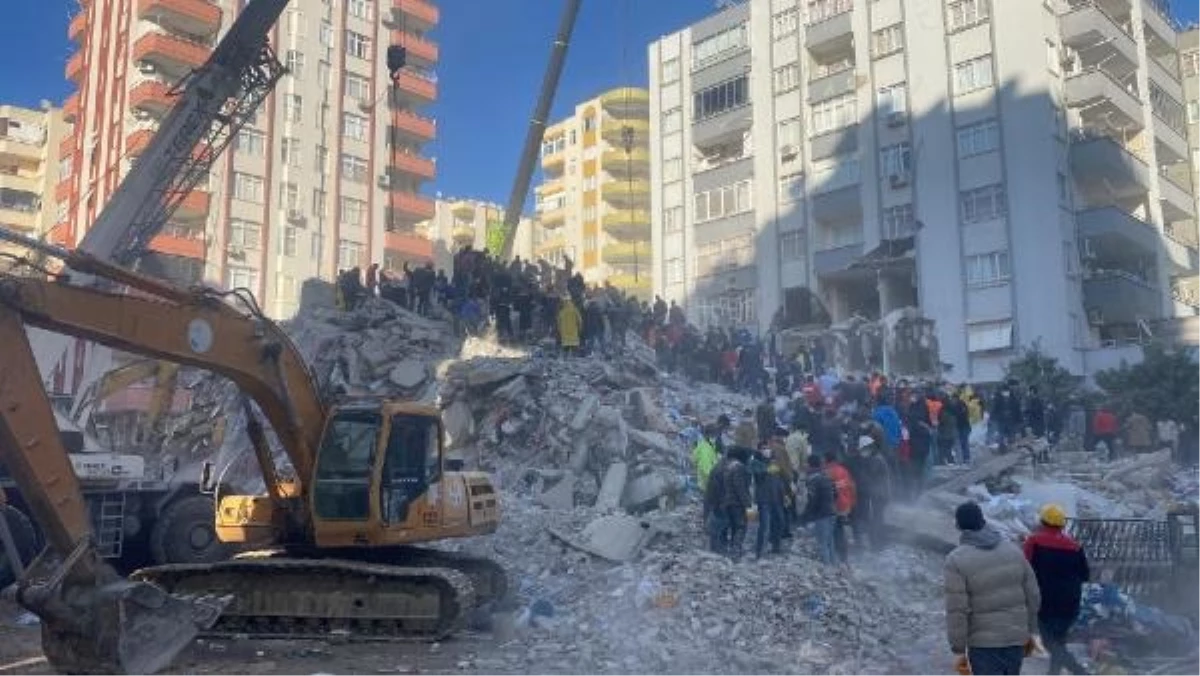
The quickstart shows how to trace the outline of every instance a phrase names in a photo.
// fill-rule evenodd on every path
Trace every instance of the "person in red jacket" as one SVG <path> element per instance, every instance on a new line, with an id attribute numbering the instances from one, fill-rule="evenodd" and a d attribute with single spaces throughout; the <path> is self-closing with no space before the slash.
<path id="1" fill-rule="evenodd" d="M 1049 674 L 1059 674 L 1064 666 L 1073 674 L 1088 673 L 1066 647 L 1068 632 L 1079 614 L 1082 594 L 1082 585 L 1088 581 L 1090 573 L 1086 556 L 1081 546 L 1063 531 L 1066 521 L 1065 509 L 1055 504 L 1047 504 L 1040 510 L 1040 527 L 1025 540 L 1023 548 L 1025 556 L 1034 572 L 1038 582 L 1041 598 L 1038 614 L 1039 633 L 1050 656 Z"/>
<path id="2" fill-rule="evenodd" d="M 1115 415 L 1105 406 L 1100 406 L 1094 414 L 1092 426 L 1092 430 L 1097 444 L 1103 440 L 1107 448 L 1109 461 L 1114 460 L 1117 454 L 1115 446 L 1117 435 L 1119 431 L 1119 424 Z"/>
<path id="3" fill-rule="evenodd" d="M 844 564 L 848 564 L 848 545 L 845 531 L 849 524 L 849 516 L 855 508 L 857 502 L 856 487 L 853 479 L 847 468 L 839 462 L 836 450 L 829 449 L 825 453 L 825 471 L 834 486 L 836 519 L 834 544 L 840 561 Z"/>

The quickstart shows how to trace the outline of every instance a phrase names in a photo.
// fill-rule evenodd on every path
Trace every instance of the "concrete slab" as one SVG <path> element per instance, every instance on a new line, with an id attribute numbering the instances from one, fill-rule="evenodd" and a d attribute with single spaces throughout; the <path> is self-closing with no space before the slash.
<path id="1" fill-rule="evenodd" d="M 427 379 L 428 374 L 424 364 L 416 360 L 405 360 L 395 365 L 389 372 L 389 380 L 397 386 L 406 389 L 413 389 L 421 385 Z"/>
<path id="2" fill-rule="evenodd" d="M 539 504 L 551 509 L 566 510 L 574 507 L 574 496 L 575 480 L 573 476 L 567 475 L 561 479 L 551 487 L 538 495 L 535 500 Z"/>
<path id="3" fill-rule="evenodd" d="M 569 424 L 570 429 L 577 432 L 584 430 L 591 421 L 599 406 L 599 398 L 595 395 L 588 395 L 580 404 L 572 418 Z"/>
<path id="4" fill-rule="evenodd" d="M 626 484 L 622 500 L 622 504 L 629 509 L 635 509 L 644 508 L 656 504 L 659 498 L 669 493 L 672 488 L 672 482 L 669 476 L 656 472 L 652 472 L 631 479 Z"/>
<path id="5" fill-rule="evenodd" d="M 608 511 L 619 508 L 628 478 L 628 465 L 623 462 L 614 462 L 608 468 L 603 479 L 595 505 L 598 510 Z"/>
<path id="6" fill-rule="evenodd" d="M 548 531 L 555 537 L 572 547 L 612 562 L 623 563 L 632 560 L 654 537 L 657 533 L 650 524 L 628 515 L 620 514 L 612 514 L 599 517 L 588 524 L 577 538 L 552 528 Z"/>

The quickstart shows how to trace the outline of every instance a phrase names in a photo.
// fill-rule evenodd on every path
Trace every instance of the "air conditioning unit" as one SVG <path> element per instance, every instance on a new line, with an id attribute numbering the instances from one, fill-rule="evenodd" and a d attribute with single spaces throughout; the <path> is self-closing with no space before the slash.
<path id="1" fill-rule="evenodd" d="M 382 189 L 390 189 L 391 185 L 390 176 L 389 174 L 381 174 L 378 178 L 377 183 L 378 187 Z"/>
<path id="2" fill-rule="evenodd" d="M 233 260 L 242 261 L 246 261 L 246 252 L 240 247 L 236 247 L 232 246 L 228 248 L 228 257 Z"/>
<path id="3" fill-rule="evenodd" d="M 910 172 L 899 172 L 897 173 L 893 173 L 889 175 L 889 183 L 892 188 L 900 188 L 909 185 L 910 181 Z"/>
<path id="4" fill-rule="evenodd" d="M 780 154 L 783 159 L 791 159 L 795 157 L 798 153 L 798 148 L 791 144 L 782 146 L 780 150 Z"/>
<path id="5" fill-rule="evenodd" d="M 152 63 L 142 61 L 137 64 L 137 67 L 140 73 L 147 74 L 153 74 L 157 72 L 156 66 Z"/>
<path id="6" fill-rule="evenodd" d="M 370 112 L 374 107 L 374 102 L 369 99 L 359 99 L 357 104 L 360 111 L 365 112 Z"/>
<path id="7" fill-rule="evenodd" d="M 302 224 L 307 220 L 305 215 L 300 209 L 288 209 L 287 214 L 287 220 L 294 224 Z"/>
<path id="8" fill-rule="evenodd" d="M 887 119 L 887 126 L 893 128 L 903 126 L 906 122 L 907 116 L 905 112 L 901 111 L 896 111 L 888 114 Z"/>

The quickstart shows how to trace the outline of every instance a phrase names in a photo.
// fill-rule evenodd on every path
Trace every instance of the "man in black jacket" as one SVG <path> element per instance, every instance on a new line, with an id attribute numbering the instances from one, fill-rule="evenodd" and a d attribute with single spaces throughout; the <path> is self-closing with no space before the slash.
<path id="1" fill-rule="evenodd" d="M 831 565 L 836 564 L 839 559 L 835 547 L 834 540 L 836 523 L 835 490 L 831 480 L 824 470 L 820 454 L 814 453 L 807 458 L 808 474 L 806 480 L 807 503 L 800 519 L 801 523 L 807 524 L 811 523 L 822 562 Z"/>
<path id="2" fill-rule="evenodd" d="M 728 543 L 728 553 L 735 562 L 741 559 L 747 527 L 747 519 L 746 512 L 751 503 L 750 480 L 748 465 L 751 449 L 744 446 L 734 446 L 728 451 L 729 461 L 723 473 L 723 487 L 721 503 L 729 531 Z"/>
<path id="3" fill-rule="evenodd" d="M 1074 674 L 1088 673 L 1065 646 L 1069 630 L 1079 614 L 1083 583 L 1088 581 L 1090 573 L 1086 556 L 1080 545 L 1062 531 L 1066 521 L 1066 513 L 1060 505 L 1048 504 L 1040 512 L 1041 526 L 1024 541 L 1024 552 L 1036 576 L 1041 596 L 1038 618 L 1039 632 L 1050 656 L 1049 674 L 1057 674 L 1065 667 Z"/>

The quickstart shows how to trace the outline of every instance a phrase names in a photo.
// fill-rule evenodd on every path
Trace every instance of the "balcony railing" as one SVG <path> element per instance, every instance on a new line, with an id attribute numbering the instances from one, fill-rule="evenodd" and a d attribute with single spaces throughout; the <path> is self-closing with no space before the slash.
<path id="1" fill-rule="evenodd" d="M 853 10 L 853 0 L 827 0 L 823 2 L 813 2 L 808 5 L 809 9 L 806 18 L 806 25 L 815 25 Z"/>

